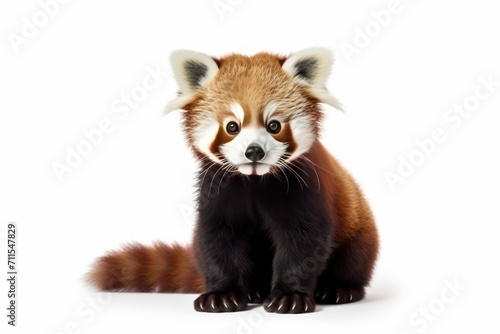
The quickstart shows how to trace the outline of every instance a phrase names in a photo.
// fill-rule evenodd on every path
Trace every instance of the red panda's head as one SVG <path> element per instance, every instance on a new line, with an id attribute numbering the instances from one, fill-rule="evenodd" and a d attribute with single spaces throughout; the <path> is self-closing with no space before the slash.
<path id="1" fill-rule="evenodd" d="M 190 145 L 199 158 L 207 158 L 218 164 L 227 165 L 241 173 L 263 175 L 299 157 L 308 151 L 318 136 L 319 124 L 322 116 L 319 103 L 325 103 L 339 108 L 337 101 L 327 90 L 325 85 L 332 66 L 332 55 L 329 50 L 321 48 L 309 48 L 291 55 L 287 58 L 265 53 L 260 53 L 250 57 L 234 54 L 219 59 L 215 59 L 201 53 L 190 51 L 177 51 L 172 54 L 171 61 L 175 77 L 180 89 L 179 96 L 168 105 L 167 110 L 184 109 L 184 130 Z"/>

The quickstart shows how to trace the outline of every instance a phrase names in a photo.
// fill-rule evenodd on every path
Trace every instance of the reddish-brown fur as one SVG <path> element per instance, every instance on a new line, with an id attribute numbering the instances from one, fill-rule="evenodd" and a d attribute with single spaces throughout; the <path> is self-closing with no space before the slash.
<path id="1" fill-rule="evenodd" d="M 92 272 L 88 275 L 88 280 L 100 290 L 109 291 L 150 292 L 154 291 L 161 292 L 200 293 L 204 291 L 204 281 L 197 266 L 192 246 L 184 247 L 176 244 L 168 245 L 158 242 L 151 246 L 136 244 L 131 244 L 118 251 L 113 251 L 99 258 L 94 265 Z"/>

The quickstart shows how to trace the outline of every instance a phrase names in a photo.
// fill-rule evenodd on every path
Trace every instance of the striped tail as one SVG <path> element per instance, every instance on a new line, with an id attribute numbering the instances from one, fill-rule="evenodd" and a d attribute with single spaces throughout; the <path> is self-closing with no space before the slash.
<path id="1" fill-rule="evenodd" d="M 117 251 L 112 251 L 97 259 L 87 277 L 87 281 L 100 290 L 107 291 L 156 292 L 202 293 L 205 289 L 203 278 L 198 268 L 192 247 L 183 247 L 177 244 L 169 245 L 157 242 L 151 246 L 146 246 L 136 243 L 130 244 Z"/>

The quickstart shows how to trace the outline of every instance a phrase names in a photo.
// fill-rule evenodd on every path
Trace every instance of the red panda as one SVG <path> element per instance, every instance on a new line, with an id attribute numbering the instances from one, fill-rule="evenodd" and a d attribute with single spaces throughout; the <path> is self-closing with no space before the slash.
<path id="1" fill-rule="evenodd" d="M 97 260 L 88 276 L 90 282 L 99 289 L 109 291 L 200 293 L 194 304 L 195 310 L 205 312 L 226 312 L 244 310 L 249 303 L 262 303 L 266 311 L 281 313 L 301 313 L 314 311 L 317 304 L 339 304 L 362 300 L 372 275 L 378 252 L 378 234 L 371 211 L 359 187 L 350 175 L 324 148 L 319 139 L 323 103 L 340 109 L 339 103 L 325 88 L 334 58 L 328 49 L 309 48 L 285 57 L 264 53 L 247 56 L 236 54 L 215 58 L 192 51 L 175 51 L 170 60 L 181 92 L 167 107 L 167 111 L 183 109 L 183 128 L 187 142 L 200 164 L 197 180 L 197 222 L 191 247 L 158 243 L 151 246 L 132 244 L 121 250 L 110 252 Z"/>

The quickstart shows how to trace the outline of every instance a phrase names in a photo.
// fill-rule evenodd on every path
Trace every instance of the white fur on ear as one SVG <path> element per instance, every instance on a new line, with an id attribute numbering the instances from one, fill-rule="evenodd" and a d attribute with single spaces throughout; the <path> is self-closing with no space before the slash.
<path id="1" fill-rule="evenodd" d="M 328 48 L 312 47 L 297 52 L 289 56 L 282 66 L 283 70 L 293 77 L 309 87 L 312 94 L 322 102 L 332 106 L 342 111 L 341 105 L 338 101 L 326 88 L 326 84 L 331 71 L 334 58 L 332 53 Z"/>
<path id="2" fill-rule="evenodd" d="M 216 62 L 209 56 L 205 54 L 188 50 L 179 50 L 172 53 L 170 59 L 174 75 L 179 87 L 180 92 L 179 96 L 169 103 L 165 109 L 165 113 L 181 108 L 192 101 L 196 92 L 202 88 L 215 77 L 219 69 Z"/>

